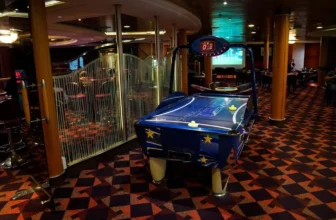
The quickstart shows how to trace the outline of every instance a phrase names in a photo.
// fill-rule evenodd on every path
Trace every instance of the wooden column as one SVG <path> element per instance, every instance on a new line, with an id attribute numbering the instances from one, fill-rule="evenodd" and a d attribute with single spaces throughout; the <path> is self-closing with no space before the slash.
<path id="1" fill-rule="evenodd" d="M 188 53 L 187 49 L 181 49 L 180 52 L 180 57 L 181 63 L 180 61 L 181 69 L 181 90 L 186 94 L 188 94 Z M 187 45 L 187 37 L 186 30 L 180 30 L 178 34 L 178 44 L 181 45 Z"/>
<path id="2" fill-rule="evenodd" d="M 273 64 L 272 87 L 271 106 L 271 110 L 270 123 L 277 125 L 282 125 L 285 121 L 285 116 L 286 94 L 287 77 L 288 59 L 288 51 L 289 29 L 289 15 L 287 14 L 275 15 L 274 34 L 274 45 Z"/>
<path id="3" fill-rule="evenodd" d="M 41 87 L 38 88 L 41 112 L 41 117 L 45 119 L 45 111 L 46 107 L 49 109 L 49 122 L 43 121 L 43 131 L 49 175 L 51 179 L 58 177 L 64 172 L 62 164 L 60 142 L 57 124 L 56 111 L 53 86 L 52 74 L 49 47 L 48 33 L 46 17 L 45 0 L 29 0 L 30 18 L 30 22 L 33 44 L 37 82 L 40 84 L 43 78 L 45 80 L 46 88 L 46 94 L 44 98 L 47 98 L 47 107 L 43 103 L 43 96 Z"/>
<path id="4" fill-rule="evenodd" d="M 269 50 L 270 34 L 270 18 L 268 18 L 270 17 L 266 18 L 266 32 L 264 44 L 264 51 L 263 64 L 263 68 L 265 69 L 269 69 Z"/>
<path id="5" fill-rule="evenodd" d="M 329 38 L 327 37 L 321 37 L 320 44 L 320 54 L 319 63 L 319 67 L 323 67 L 318 71 L 318 84 L 320 87 L 325 86 L 325 73 L 324 68 L 327 67 L 328 52 L 329 44 Z"/>
<path id="6" fill-rule="evenodd" d="M 204 64 L 205 80 L 205 86 L 208 87 L 209 87 L 209 85 L 212 81 L 212 57 L 209 57 L 205 56 L 204 59 Z"/>

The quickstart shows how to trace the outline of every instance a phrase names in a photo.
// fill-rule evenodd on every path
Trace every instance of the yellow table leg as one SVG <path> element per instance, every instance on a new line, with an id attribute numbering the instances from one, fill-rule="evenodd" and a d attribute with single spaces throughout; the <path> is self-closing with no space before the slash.
<path id="1" fill-rule="evenodd" d="M 223 190 L 221 174 L 221 170 L 217 168 L 212 168 L 212 189 L 214 196 L 221 196 L 225 195 L 225 191 L 226 187 Z"/>
<path id="2" fill-rule="evenodd" d="M 150 157 L 149 160 L 150 167 L 151 173 L 153 180 L 153 182 L 159 184 L 163 179 L 165 175 L 166 167 L 166 160 L 164 159 L 162 159 Z"/>

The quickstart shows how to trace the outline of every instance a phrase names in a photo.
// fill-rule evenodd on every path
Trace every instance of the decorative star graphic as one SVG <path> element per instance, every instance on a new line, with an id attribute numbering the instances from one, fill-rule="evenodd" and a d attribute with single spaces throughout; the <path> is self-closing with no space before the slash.
<path id="1" fill-rule="evenodd" d="M 150 138 L 154 139 L 154 134 L 155 134 L 152 130 L 148 129 L 146 133 L 148 138 Z"/>
<path id="2" fill-rule="evenodd" d="M 207 159 L 203 156 L 201 159 L 202 164 L 203 163 L 206 163 L 207 161 Z"/>
<path id="3" fill-rule="evenodd" d="M 210 144 L 212 139 L 208 134 L 205 138 L 205 143 L 209 143 Z"/>

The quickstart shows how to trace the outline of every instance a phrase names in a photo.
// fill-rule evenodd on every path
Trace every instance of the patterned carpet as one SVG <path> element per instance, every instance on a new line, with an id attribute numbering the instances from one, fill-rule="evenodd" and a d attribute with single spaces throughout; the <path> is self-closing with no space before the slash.
<path id="1" fill-rule="evenodd" d="M 312 87 L 308 87 L 288 96 L 287 107 L 287 123 L 285 127 L 281 128 L 270 126 L 267 119 L 270 111 L 270 93 L 265 93 L 260 99 L 260 120 L 254 125 L 249 142 L 246 146 L 240 158 L 238 166 L 232 171 L 228 189 L 229 193 L 224 198 L 214 198 L 210 193 L 210 185 L 209 170 L 203 169 L 194 169 L 189 166 L 177 164 L 169 164 L 166 185 L 158 186 L 152 184 L 147 163 L 139 148 L 106 161 L 101 161 L 98 166 L 90 170 L 84 170 L 77 175 L 67 179 L 67 183 L 54 191 L 57 211 L 53 212 L 47 209 L 43 210 L 35 193 L 17 201 L 8 201 L 12 193 L 21 188 L 29 186 L 24 176 L 16 173 L 15 180 L 6 185 L 7 172 L 0 170 L 0 219 L 111 219 L 212 219 L 324 219 L 336 219 L 336 108 L 324 106 L 324 90 Z"/>

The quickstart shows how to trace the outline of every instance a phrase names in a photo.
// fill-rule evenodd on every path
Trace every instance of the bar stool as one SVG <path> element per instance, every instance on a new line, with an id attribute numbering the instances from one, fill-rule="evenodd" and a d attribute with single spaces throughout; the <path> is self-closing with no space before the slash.
<path id="1" fill-rule="evenodd" d="M 0 167 L 4 169 L 11 169 L 16 168 L 23 165 L 27 163 L 24 159 L 19 156 L 15 151 L 15 145 L 13 137 L 13 131 L 16 129 L 20 129 L 21 127 L 22 121 L 20 116 L 19 107 L 19 106 L 14 100 L 10 99 L 5 99 L 7 100 L 0 101 L 0 117 L 1 127 L 2 127 L 7 131 L 8 139 L 9 157 L 8 155 L 7 159 L 0 163 Z"/>

